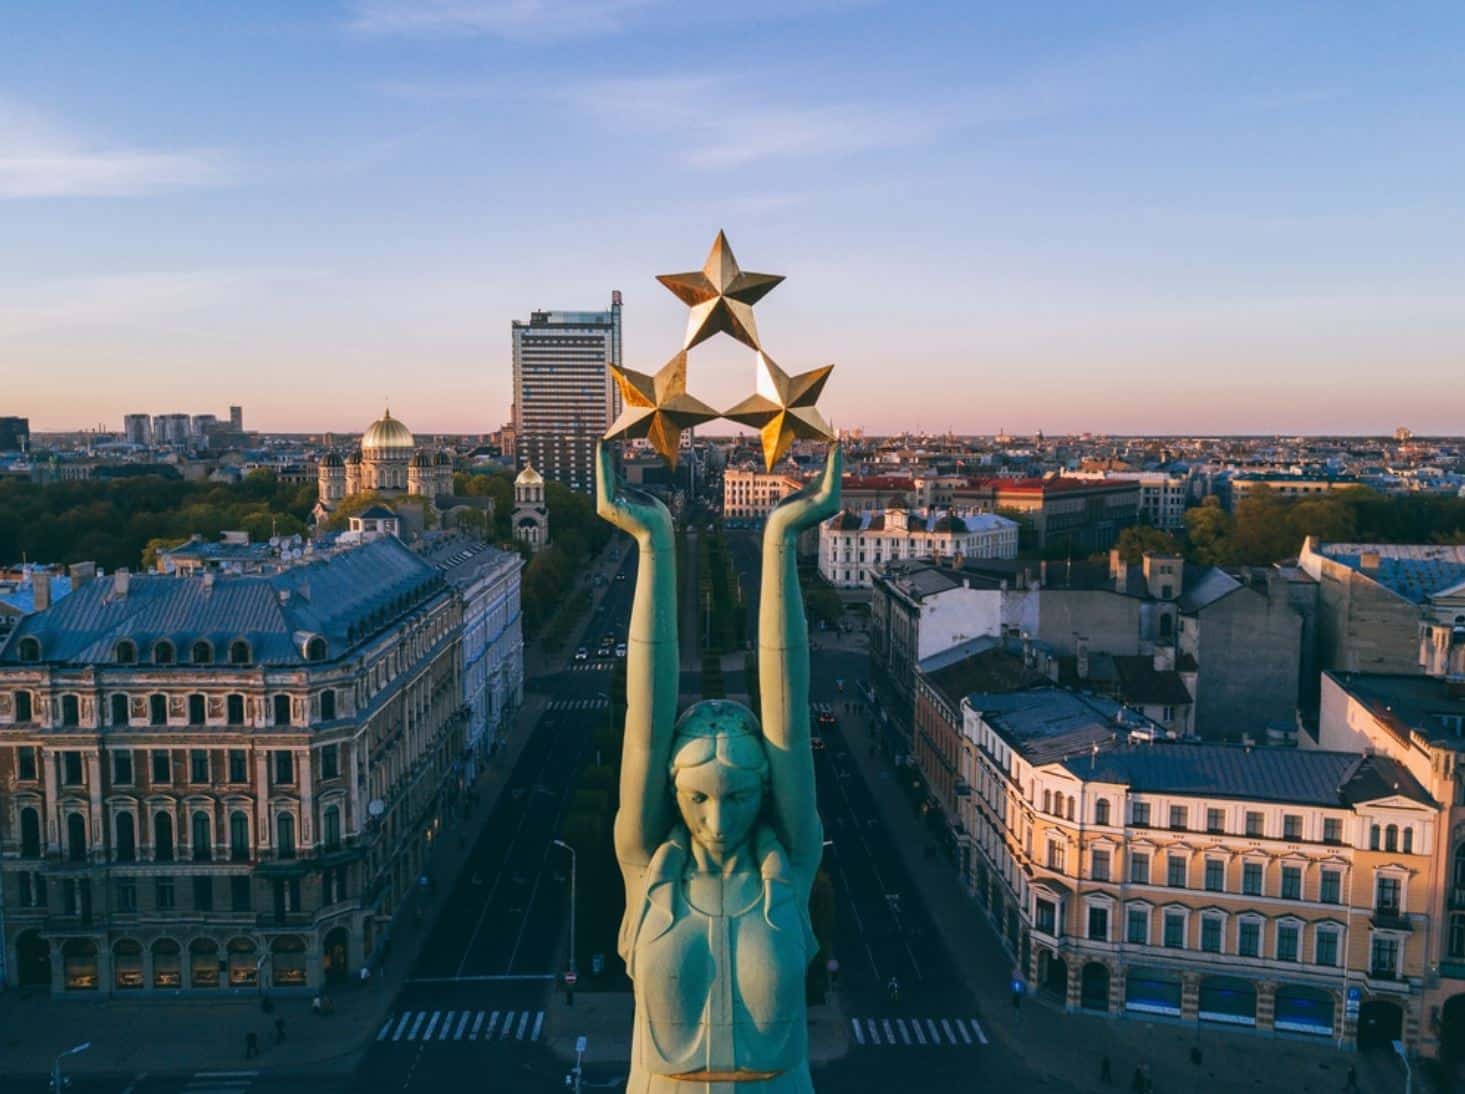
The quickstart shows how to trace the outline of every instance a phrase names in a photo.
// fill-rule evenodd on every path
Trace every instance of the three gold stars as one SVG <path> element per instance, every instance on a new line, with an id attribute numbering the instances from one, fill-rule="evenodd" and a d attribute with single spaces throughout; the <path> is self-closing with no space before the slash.
<path id="1" fill-rule="evenodd" d="M 832 364 L 790 377 L 761 348 L 752 306 L 782 281 L 783 276 L 745 272 L 739 267 L 724 233 L 719 231 L 702 271 L 660 276 L 656 278 L 690 307 L 683 349 L 653 376 L 612 365 L 612 374 L 622 394 L 624 409 L 605 437 L 645 438 L 674 469 L 678 461 L 681 431 L 720 417 L 759 429 L 767 470 L 787 455 L 795 439 L 834 440 L 833 432 L 815 405 L 833 368 Z M 687 351 L 718 333 L 725 333 L 756 351 L 757 367 L 756 393 L 722 414 L 686 392 Z"/>

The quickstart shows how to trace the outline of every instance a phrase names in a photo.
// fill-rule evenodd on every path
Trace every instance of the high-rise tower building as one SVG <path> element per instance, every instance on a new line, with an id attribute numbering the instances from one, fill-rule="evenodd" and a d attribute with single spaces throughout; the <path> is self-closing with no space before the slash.
<path id="1" fill-rule="evenodd" d="M 619 393 L 608 366 L 621 363 L 621 293 L 614 290 L 608 312 L 534 311 L 528 322 L 515 320 L 512 324 L 516 467 L 532 466 L 546 478 L 587 494 L 593 492 L 595 444 L 621 410 Z"/>
<path id="2" fill-rule="evenodd" d="M 125 440 L 129 443 L 145 447 L 152 443 L 152 417 L 144 412 L 124 415 L 123 428 Z"/>

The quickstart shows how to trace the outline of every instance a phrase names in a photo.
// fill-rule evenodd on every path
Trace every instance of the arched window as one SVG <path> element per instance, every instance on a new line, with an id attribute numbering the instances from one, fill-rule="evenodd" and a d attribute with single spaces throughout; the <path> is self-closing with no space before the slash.
<path id="1" fill-rule="evenodd" d="M 231 664 L 241 665 L 249 663 L 251 659 L 249 644 L 244 640 L 238 639 L 230 643 L 229 652 L 229 660 Z"/>
<path id="2" fill-rule="evenodd" d="M 1404 827 L 1403 833 L 1402 851 L 1407 854 L 1413 853 L 1413 831 L 1412 827 Z"/>
<path id="3" fill-rule="evenodd" d="M 235 810 L 230 814 L 230 851 L 231 859 L 235 861 L 247 861 L 250 856 L 249 827 L 247 815 L 242 811 Z"/>
<path id="4" fill-rule="evenodd" d="M 203 725 L 206 721 L 206 706 L 205 697 L 201 694 L 190 694 L 188 698 L 188 720 L 191 725 Z"/>
<path id="5" fill-rule="evenodd" d="M 191 825 L 191 838 L 193 857 L 194 861 L 209 861 L 212 857 L 211 823 L 208 814 L 202 811 L 195 811 L 192 816 Z"/>
<path id="6" fill-rule="evenodd" d="M 1380 838 L 1381 830 L 1379 825 L 1375 824 L 1370 826 L 1369 843 L 1369 848 L 1376 851 L 1380 849 Z"/>
<path id="7" fill-rule="evenodd" d="M 40 660 L 41 654 L 40 642 L 35 637 L 26 637 L 19 642 L 17 650 L 19 659 L 23 662 L 36 662 Z"/>
<path id="8" fill-rule="evenodd" d="M 67 851 L 68 859 L 73 862 L 84 862 L 87 858 L 87 839 L 85 818 L 79 813 L 73 812 L 67 815 Z"/>
<path id="9" fill-rule="evenodd" d="M 326 660 L 327 647 L 324 639 L 319 637 L 313 637 L 306 643 L 306 660 L 315 662 Z"/>
<path id="10" fill-rule="evenodd" d="M 340 808 L 334 804 L 326 807 L 323 813 L 323 837 L 325 845 L 328 849 L 334 850 L 339 848 L 341 840 Z"/>
<path id="11" fill-rule="evenodd" d="M 118 812 L 114 818 L 115 848 L 117 860 L 123 862 L 135 861 L 136 855 L 135 822 L 132 812 Z"/>
<path id="12" fill-rule="evenodd" d="M 27 807 L 20 810 L 21 854 L 22 858 L 38 858 L 41 854 L 39 814 L 34 808 Z"/>
<path id="13" fill-rule="evenodd" d="M 173 861 L 173 827 L 171 815 L 160 811 L 154 818 L 154 858 L 158 861 Z"/>
<path id="14" fill-rule="evenodd" d="M 197 664 L 212 664 L 214 652 L 212 644 L 208 641 L 200 639 L 193 644 L 191 654 L 191 660 Z"/>
<path id="15" fill-rule="evenodd" d="M 1069 795 L 1067 802 L 1067 807 L 1066 818 L 1071 821 L 1075 819 L 1076 811 L 1076 798 Z"/>
<path id="16" fill-rule="evenodd" d="M 111 724 L 115 726 L 127 726 L 130 720 L 128 699 L 126 695 L 121 693 L 114 693 L 110 698 Z"/>
<path id="17" fill-rule="evenodd" d="M 171 641 L 164 639 L 157 642 L 154 647 L 153 656 L 154 663 L 162 665 L 175 663 L 175 649 Z"/>
<path id="18" fill-rule="evenodd" d="M 1045 789 L 1043 795 L 1043 812 L 1048 813 L 1052 813 L 1052 791 Z"/>
<path id="19" fill-rule="evenodd" d="M 164 695 L 155 693 L 149 696 L 149 720 L 151 725 L 156 726 L 166 725 L 167 719 L 167 701 Z"/>
<path id="20" fill-rule="evenodd" d="M 126 665 L 136 664 L 137 658 L 137 646 L 130 640 L 122 640 L 116 643 L 114 651 L 114 658 L 116 663 Z"/>
<path id="21" fill-rule="evenodd" d="M 1110 823 L 1110 805 L 1107 799 L 1101 799 L 1096 802 L 1095 811 L 1095 824 L 1106 826 Z"/>
<path id="22" fill-rule="evenodd" d="M 1385 830 L 1385 851 L 1393 852 L 1398 850 L 1398 829 L 1396 825 L 1390 823 Z"/>
<path id="23" fill-rule="evenodd" d="M 282 812 L 277 818 L 277 847 L 278 857 L 282 859 L 293 859 L 295 855 L 294 821 L 292 816 Z"/>

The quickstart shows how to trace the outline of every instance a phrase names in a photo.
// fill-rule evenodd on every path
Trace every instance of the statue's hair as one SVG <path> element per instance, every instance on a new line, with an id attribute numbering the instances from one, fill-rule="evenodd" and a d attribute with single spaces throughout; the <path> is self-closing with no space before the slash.
<path id="1" fill-rule="evenodd" d="M 674 730 L 669 773 L 674 782 L 679 771 L 702 766 L 715 760 L 728 767 L 757 774 L 766 789 L 769 778 L 769 766 L 758 721 L 752 711 L 743 704 L 729 700 L 705 700 L 694 704 L 680 716 Z"/>

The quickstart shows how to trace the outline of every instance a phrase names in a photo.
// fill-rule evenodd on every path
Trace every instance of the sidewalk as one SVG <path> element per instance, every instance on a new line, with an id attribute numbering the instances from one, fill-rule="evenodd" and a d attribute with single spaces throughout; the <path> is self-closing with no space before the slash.
<path id="1" fill-rule="evenodd" d="M 909 849 L 903 860 L 955 964 L 982 1007 L 984 1024 L 995 1047 L 1024 1059 L 1043 1080 L 1083 1092 L 1127 1089 L 1136 1066 L 1148 1062 L 1159 1094 L 1182 1091 L 1241 1092 L 1252 1094 L 1333 1094 L 1342 1090 L 1349 1065 L 1356 1065 L 1363 1094 L 1392 1094 L 1403 1089 L 1403 1074 L 1390 1059 L 1341 1051 L 1334 1044 L 1214 1029 L 1210 1027 L 1081 1013 L 1069 1014 L 1037 994 L 1026 996 L 1019 1011 L 1012 1008 L 1008 979 L 1014 963 L 976 900 L 968 895 L 949 861 L 919 856 L 931 837 L 898 787 L 886 760 L 870 754 L 872 722 L 863 712 L 842 717 L 851 756 L 872 790 L 882 820 L 896 846 Z M 1114 1082 L 1108 1087 L 1099 1081 L 1100 1060 L 1109 1056 Z M 1416 1064 L 1413 1090 L 1420 1092 L 1431 1090 Z M 1191 1063 L 1191 1048 L 1200 1048 L 1202 1064 Z"/>
<path id="2" fill-rule="evenodd" d="M 89 1051 L 66 1059 L 66 1074 L 124 1073 L 179 1074 L 226 1068 L 255 1068 L 272 1071 L 347 1073 L 355 1068 L 360 1053 L 373 1038 L 436 921 L 437 902 L 421 926 L 414 926 L 410 915 L 401 915 L 393 928 L 391 954 L 364 985 L 358 979 L 327 992 L 336 1010 L 331 1017 L 314 1016 L 308 996 L 273 997 L 273 1011 L 265 1014 L 255 993 L 207 998 L 135 998 L 120 994 L 98 998 L 24 996 L 14 989 L 0 993 L 0 1078 L 48 1073 L 55 1055 L 81 1042 L 91 1042 Z M 427 870 L 438 879 L 440 892 L 448 893 L 483 829 L 524 746 L 551 697 L 527 691 L 515 733 L 491 760 L 477 782 L 478 804 L 462 821 L 463 841 L 439 840 Z M 563 658 L 525 643 L 525 679 L 560 669 Z M 592 608 L 577 629 L 572 650 L 610 584 L 592 587 Z M 586 573 L 611 573 L 608 551 L 625 546 L 614 541 Z M 244 1060 L 245 1034 L 257 1033 L 260 1055 Z M 285 1021 L 285 1042 L 275 1042 L 274 1021 Z"/>

